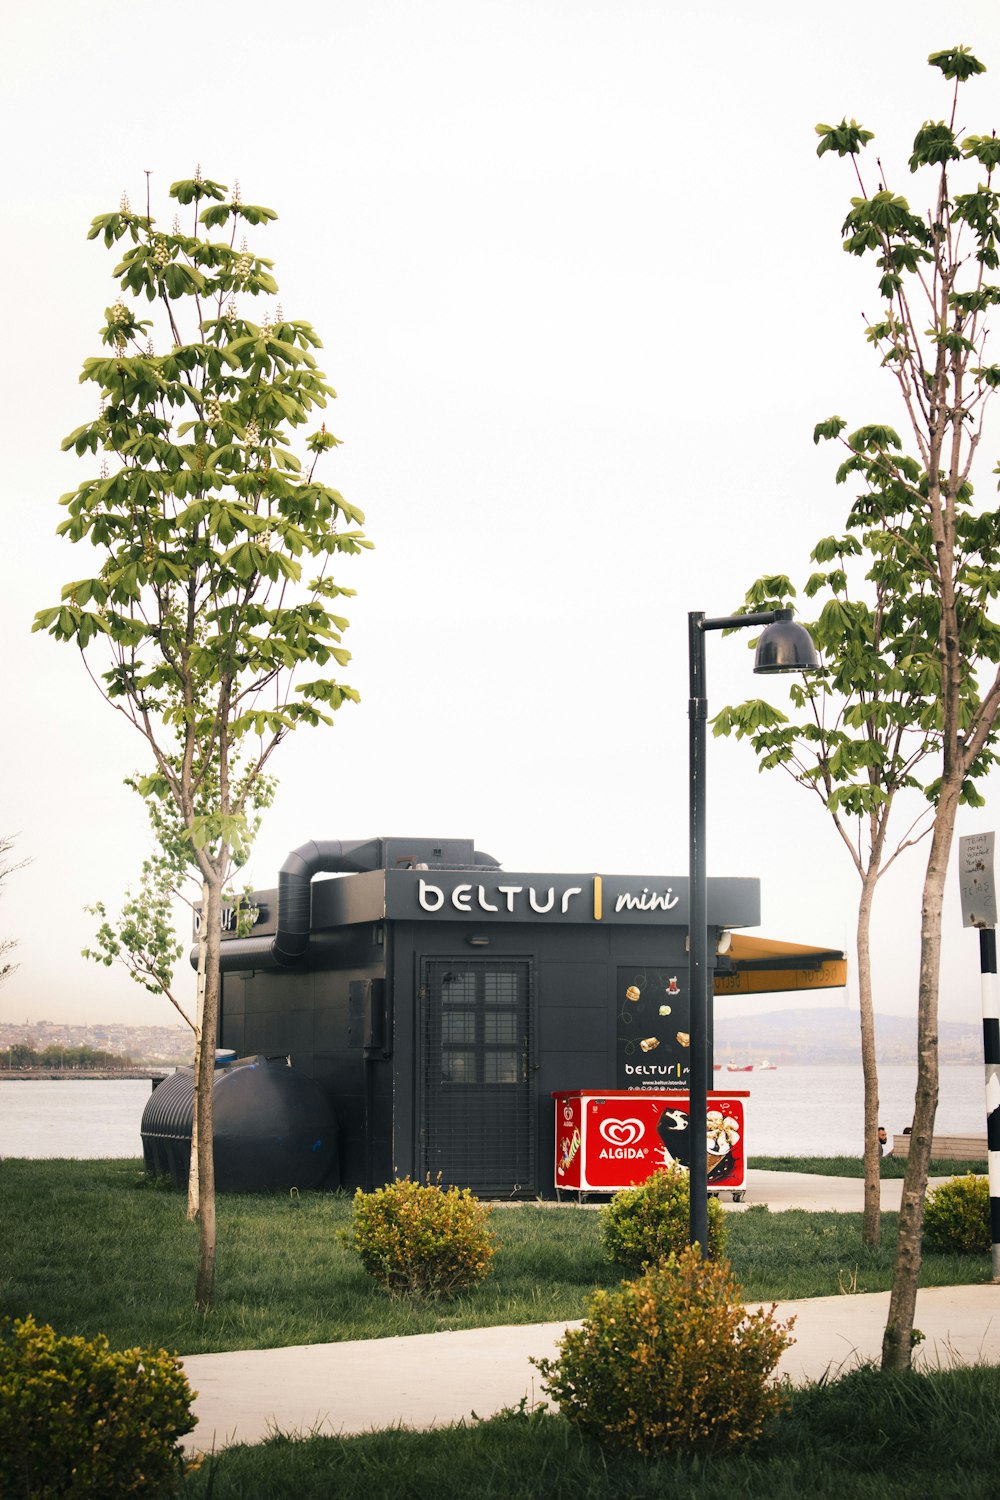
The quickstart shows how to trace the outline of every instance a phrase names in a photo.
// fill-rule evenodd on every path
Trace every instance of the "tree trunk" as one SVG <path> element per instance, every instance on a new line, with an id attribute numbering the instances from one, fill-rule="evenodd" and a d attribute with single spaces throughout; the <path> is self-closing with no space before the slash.
<path id="1" fill-rule="evenodd" d="M 941 921 L 945 879 L 952 846 L 956 813 L 961 789 L 961 774 L 953 773 L 942 782 L 923 890 L 918 1009 L 917 1079 L 913 1125 L 903 1189 L 888 1318 L 883 1338 L 882 1369 L 905 1370 L 911 1366 L 915 1310 L 921 1263 L 921 1235 L 933 1131 L 938 1098 L 938 1042 L 937 1027 L 941 942 Z"/>
<path id="2" fill-rule="evenodd" d="M 871 1247 L 879 1247 L 881 1234 L 881 1151 L 877 1136 L 879 1121 L 879 1099 L 870 948 L 870 927 L 872 906 L 878 875 L 869 868 L 863 876 L 857 923 L 857 957 L 862 1067 L 864 1084 L 864 1204 L 862 1234 L 864 1244 Z"/>
<path id="3" fill-rule="evenodd" d="M 199 1207 L 199 1254 L 195 1301 L 199 1310 L 206 1311 L 213 1307 L 216 1252 L 216 1215 L 213 1138 L 213 1096 L 218 1016 L 222 881 L 214 879 L 204 882 L 205 899 L 202 908 L 202 929 L 205 947 L 205 983 L 198 1071 L 196 1077 L 197 1106 L 199 1123 L 198 1146 Z"/>
<path id="4" fill-rule="evenodd" d="M 199 1125 L 199 1093 L 197 1085 L 203 1041 L 205 1035 L 204 1022 L 205 982 L 207 954 L 206 929 L 202 921 L 199 925 L 199 949 L 197 979 L 195 1053 L 194 1067 L 195 1081 L 193 1105 L 191 1147 L 189 1173 L 187 1219 L 192 1222 L 197 1218 L 199 1210 L 199 1174 L 198 1143 L 200 1134 Z M 208 904 L 208 885 L 203 879 L 201 910 L 206 913 Z"/>

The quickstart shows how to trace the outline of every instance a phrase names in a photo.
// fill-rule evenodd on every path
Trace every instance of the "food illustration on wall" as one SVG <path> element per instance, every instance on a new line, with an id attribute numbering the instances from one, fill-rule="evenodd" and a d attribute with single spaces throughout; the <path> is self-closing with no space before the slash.
<path id="1" fill-rule="evenodd" d="M 674 1087 L 687 1084 L 690 1064 L 689 1007 L 686 969 L 623 968 L 618 969 L 617 1040 L 617 1087 L 632 1089 Z"/>

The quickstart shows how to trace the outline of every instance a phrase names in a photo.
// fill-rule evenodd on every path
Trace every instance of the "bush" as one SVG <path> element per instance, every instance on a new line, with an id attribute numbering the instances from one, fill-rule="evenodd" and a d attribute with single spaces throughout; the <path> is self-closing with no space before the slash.
<path id="1" fill-rule="evenodd" d="M 480 1282 L 488 1274 L 494 1251 L 494 1237 L 488 1223 L 491 1210 L 472 1195 L 471 1190 L 452 1187 L 446 1190 L 431 1182 L 421 1185 L 405 1178 L 368 1194 L 360 1189 L 355 1193 L 352 1228 L 340 1232 L 342 1241 L 359 1254 L 365 1270 L 394 1296 L 446 1297 Z"/>
<path id="2" fill-rule="evenodd" d="M 558 1359 L 533 1361 L 541 1371 L 543 1387 L 567 1419 L 611 1449 L 630 1449 L 648 1457 L 681 1450 L 719 1451 L 758 1439 L 766 1419 L 785 1405 L 784 1387 L 767 1381 L 784 1349 L 792 1342 L 789 1334 L 794 1318 L 782 1325 L 774 1320 L 774 1308 L 747 1313 L 727 1263 L 704 1259 L 696 1248 L 689 1247 L 614 1292 L 596 1291 L 589 1300 L 584 1324 L 564 1333 Z"/>
<path id="3" fill-rule="evenodd" d="M 990 1252 L 991 1237 L 988 1178 L 970 1174 L 954 1178 L 927 1194 L 924 1215 L 924 1235 L 929 1248 L 938 1251 L 977 1254 Z"/>
<path id="4" fill-rule="evenodd" d="M 607 1259 L 638 1270 L 672 1254 L 679 1255 L 689 1241 L 689 1175 L 675 1164 L 657 1171 L 637 1187 L 619 1192 L 601 1211 L 602 1238 Z M 719 1259 L 724 1249 L 726 1228 L 724 1211 L 716 1199 L 710 1196 L 708 1204 L 708 1256 Z"/>
<path id="5" fill-rule="evenodd" d="M 60 1497 L 112 1500 L 131 1495 L 154 1496 L 175 1484 L 184 1462 L 177 1440 L 196 1425 L 189 1409 L 193 1396 L 177 1358 L 160 1349 L 110 1350 L 107 1338 L 62 1337 L 30 1318 L 0 1323 L 0 1495 L 43 1500 Z"/>

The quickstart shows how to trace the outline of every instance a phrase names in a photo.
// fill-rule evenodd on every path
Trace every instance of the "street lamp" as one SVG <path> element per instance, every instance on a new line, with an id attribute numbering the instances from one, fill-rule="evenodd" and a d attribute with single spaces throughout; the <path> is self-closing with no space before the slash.
<path id="1" fill-rule="evenodd" d="M 689 920 L 690 986 L 689 1161 L 690 1210 L 689 1241 L 706 1251 L 708 1243 L 707 1137 L 708 1047 L 709 990 L 707 884 L 705 842 L 706 816 L 705 777 L 705 729 L 708 710 L 705 693 L 705 632 L 766 625 L 758 643 L 754 672 L 769 673 L 816 670 L 822 665 L 808 630 L 793 621 L 790 608 L 720 618 L 708 618 L 701 612 L 689 612 Z"/>

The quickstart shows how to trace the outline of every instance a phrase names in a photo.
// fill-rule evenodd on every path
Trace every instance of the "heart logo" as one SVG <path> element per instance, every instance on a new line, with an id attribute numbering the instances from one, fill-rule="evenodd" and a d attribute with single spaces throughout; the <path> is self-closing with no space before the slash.
<path id="1" fill-rule="evenodd" d="M 635 1144 L 644 1134 L 644 1126 L 640 1120 L 632 1118 L 624 1120 L 618 1119 L 609 1119 L 601 1121 L 599 1127 L 600 1134 L 606 1142 L 613 1145 L 628 1146 Z"/>

